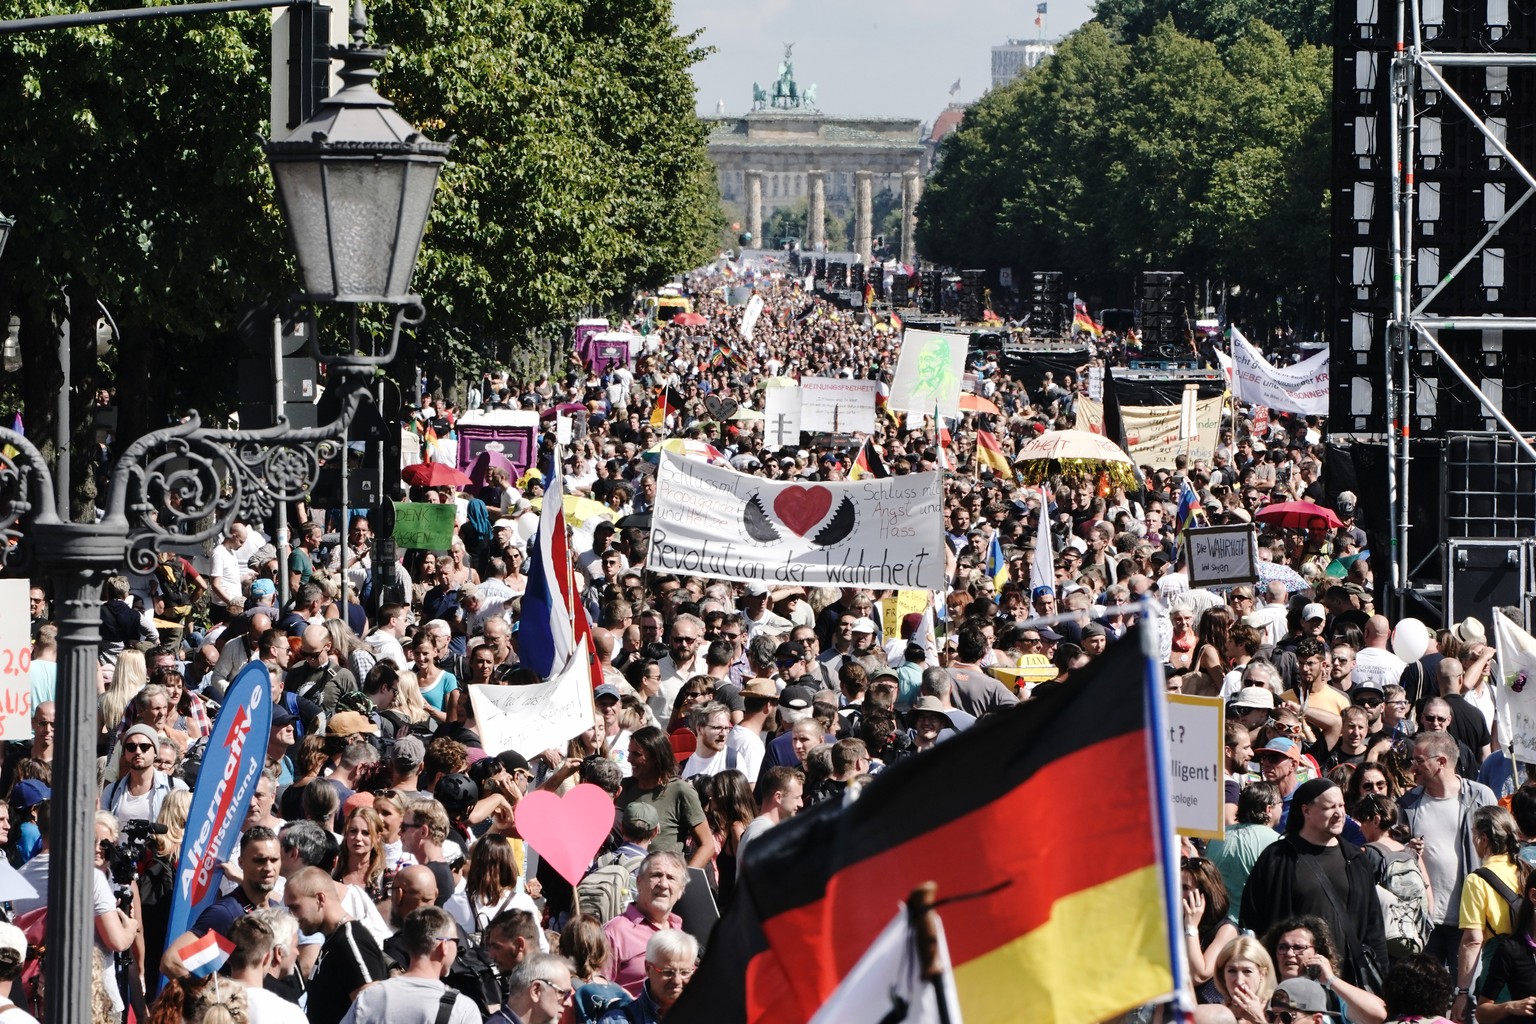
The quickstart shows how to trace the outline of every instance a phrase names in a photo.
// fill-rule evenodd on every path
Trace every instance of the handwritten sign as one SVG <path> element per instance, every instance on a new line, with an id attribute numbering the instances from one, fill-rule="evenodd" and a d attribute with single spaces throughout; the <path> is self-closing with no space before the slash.
<path id="1" fill-rule="evenodd" d="M 1190 587 L 1228 586 L 1256 582 L 1258 578 L 1256 542 L 1252 526 L 1241 525 L 1217 527 L 1192 528 L 1185 531 L 1185 549 L 1188 555 L 1188 575 Z"/>
<path id="2" fill-rule="evenodd" d="M 942 487 L 939 473 L 922 473 L 853 482 L 781 483 L 661 452 L 647 569 L 661 573 L 678 572 L 717 578 L 812 586 L 877 587 L 929 590 L 943 586 L 945 554 L 941 521 Z"/>
<path id="3" fill-rule="evenodd" d="M 395 502 L 395 526 L 392 536 L 398 547 L 405 549 L 434 550 L 447 550 L 451 545 L 454 533 L 456 509 L 455 505 L 423 502 Z"/>
<path id="4" fill-rule="evenodd" d="M 931 595 L 928 591 L 912 590 L 900 590 L 892 597 L 888 597 L 879 602 L 882 610 L 883 634 L 887 639 L 901 637 L 900 627 L 902 620 L 906 615 L 913 613 L 923 613 L 926 609 Z"/>
<path id="5" fill-rule="evenodd" d="M 31 739 L 33 734 L 31 723 L 32 706 L 29 673 L 31 653 L 30 622 L 28 596 L 30 585 L 27 579 L 0 579 L 0 741 Z"/>
<path id="6" fill-rule="evenodd" d="M 1225 825 L 1223 761 L 1224 729 L 1224 706 L 1221 698 L 1167 693 L 1168 761 L 1166 768 L 1176 833 L 1197 838 L 1223 838 Z"/>
<path id="7" fill-rule="evenodd" d="M 475 684 L 467 687 L 485 751 L 498 753 L 512 749 L 529 757 L 545 749 L 562 748 L 571 739 L 591 727 L 596 715 L 590 678 L 590 663 L 586 645 L 583 640 L 560 673 L 539 684 L 512 686 Z"/>
<path id="8" fill-rule="evenodd" d="M 765 389 L 765 442 L 767 447 L 774 450 L 786 447 L 795 447 L 799 445 L 802 426 L 802 391 L 797 387 L 774 387 Z"/>
<path id="9" fill-rule="evenodd" d="M 879 385 L 877 381 L 834 378 L 805 377 L 801 381 L 801 429 L 813 432 L 841 433 L 873 433 L 875 429 L 876 397 Z"/>

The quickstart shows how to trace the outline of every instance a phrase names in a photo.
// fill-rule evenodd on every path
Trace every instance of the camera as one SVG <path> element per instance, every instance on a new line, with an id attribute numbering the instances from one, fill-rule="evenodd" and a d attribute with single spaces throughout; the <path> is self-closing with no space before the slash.
<path id="1" fill-rule="evenodd" d="M 103 840 L 101 846 L 107 862 L 108 874 L 114 884 L 123 888 L 130 886 L 140 873 L 140 866 L 146 858 L 149 837 L 169 832 L 167 826 L 146 820 L 134 819 L 123 823 L 121 836 L 116 843 Z"/>

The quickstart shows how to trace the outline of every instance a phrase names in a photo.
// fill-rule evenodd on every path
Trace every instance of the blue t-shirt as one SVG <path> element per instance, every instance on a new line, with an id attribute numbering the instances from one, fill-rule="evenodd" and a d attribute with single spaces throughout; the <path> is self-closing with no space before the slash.
<path id="1" fill-rule="evenodd" d="M 437 710 L 442 711 L 447 694 L 458 688 L 456 677 L 452 673 L 444 671 L 440 676 L 436 684 L 430 688 L 422 691 L 423 698 Z"/>

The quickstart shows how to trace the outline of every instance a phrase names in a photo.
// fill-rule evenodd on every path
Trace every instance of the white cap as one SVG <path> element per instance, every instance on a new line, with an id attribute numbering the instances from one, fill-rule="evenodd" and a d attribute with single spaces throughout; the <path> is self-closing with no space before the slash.
<path id="1" fill-rule="evenodd" d="M 746 593 L 751 596 L 763 596 L 769 594 L 769 587 L 765 582 L 758 580 L 753 580 L 748 583 L 746 587 Z"/>
<path id="2" fill-rule="evenodd" d="M 1327 611 L 1321 603 L 1310 603 L 1303 607 L 1301 617 L 1303 622 L 1309 621 L 1315 619 L 1327 619 Z"/>
<path id="3" fill-rule="evenodd" d="M 860 617 L 853 622 L 852 627 L 852 632 L 874 634 L 876 631 L 874 621 L 867 617 Z"/>

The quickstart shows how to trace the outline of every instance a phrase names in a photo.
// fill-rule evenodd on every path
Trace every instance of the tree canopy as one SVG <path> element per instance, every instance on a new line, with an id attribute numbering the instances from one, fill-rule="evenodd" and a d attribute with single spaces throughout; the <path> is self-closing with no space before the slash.
<path id="1" fill-rule="evenodd" d="M 230 14 L 0 37 L 0 209 L 19 220 L 0 265 L 0 313 L 22 318 L 24 399 L 29 427 L 46 424 L 58 378 L 52 338 L 67 286 L 78 317 L 93 324 L 97 299 L 110 309 L 122 333 L 114 356 L 102 369 L 119 390 L 121 431 L 131 436 L 190 406 L 219 411 L 233 405 L 235 329 L 243 312 L 265 299 L 288 295 L 297 285 L 260 142 L 267 133 L 270 21 L 262 14 Z M 532 332 L 557 330 L 585 308 L 600 306 L 708 258 L 722 222 L 703 126 L 694 114 L 690 67 L 706 54 L 672 24 L 671 0 L 454 0 L 440 5 L 380 0 L 370 6 L 373 38 L 394 47 L 379 84 L 405 117 L 435 139 L 456 135 L 450 166 L 444 171 L 414 286 L 427 300 L 429 319 L 418 331 L 424 361 L 463 365 L 525 343 Z M 79 10 L 74 0 L 12 0 L 8 18 Z M 97 369 L 93 347 L 76 345 L 75 379 L 89 381 Z"/>
<path id="2" fill-rule="evenodd" d="M 941 145 L 938 164 L 919 205 L 918 248 L 929 259 L 948 264 L 1062 270 L 1088 290 L 1143 269 L 1174 269 L 1294 294 L 1320 292 L 1326 269 L 1329 51 L 1307 44 L 1292 48 L 1277 30 L 1255 20 L 1227 47 L 1185 35 L 1166 19 L 1132 42 L 1119 42 L 1106 26 L 1093 21 L 1065 39 L 1053 57 L 970 107 L 961 125 Z"/>

